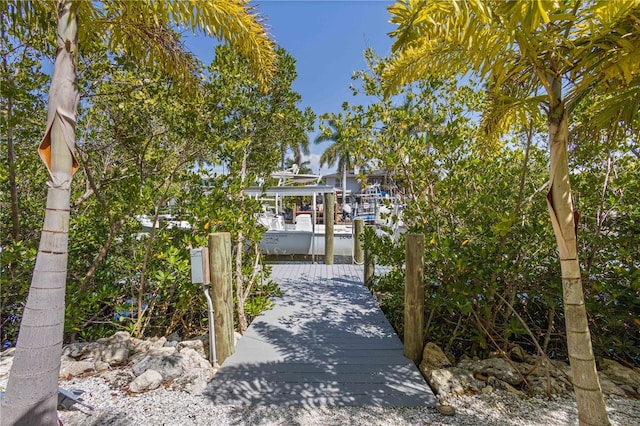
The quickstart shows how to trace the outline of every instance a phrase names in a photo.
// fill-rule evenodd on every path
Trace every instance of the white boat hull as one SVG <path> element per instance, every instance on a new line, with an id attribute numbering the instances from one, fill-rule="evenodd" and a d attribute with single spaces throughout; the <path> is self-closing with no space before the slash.
<path id="1" fill-rule="evenodd" d="M 323 229 L 314 234 L 312 232 L 296 230 L 269 230 L 265 232 L 261 241 L 260 246 L 263 253 L 269 255 L 325 255 L 325 235 Z M 353 253 L 353 236 L 350 230 L 339 232 L 334 232 L 334 255 L 339 256 L 351 256 Z"/>

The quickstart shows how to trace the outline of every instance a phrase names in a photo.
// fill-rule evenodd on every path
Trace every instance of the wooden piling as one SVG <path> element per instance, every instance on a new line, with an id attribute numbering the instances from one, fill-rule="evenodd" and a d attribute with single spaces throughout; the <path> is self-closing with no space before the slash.
<path id="1" fill-rule="evenodd" d="M 424 235 L 420 234 L 409 234 L 406 238 L 405 250 L 406 274 L 405 299 L 404 324 L 404 355 L 408 358 L 412 360 L 417 364 L 421 362 L 423 349 L 424 307 L 425 292 L 424 285 Z"/>
<path id="2" fill-rule="evenodd" d="M 209 234 L 209 254 L 212 300 L 214 308 L 214 321 L 216 356 L 219 363 L 222 364 L 226 358 L 233 354 L 235 349 L 234 340 L 233 303 L 231 257 L 231 238 L 229 233 L 224 232 Z"/>
<path id="3" fill-rule="evenodd" d="M 371 289 L 372 284 L 372 280 L 375 272 L 375 260 L 369 248 L 365 247 L 364 250 L 364 283 L 367 288 Z"/>
<path id="4" fill-rule="evenodd" d="M 364 220 L 361 218 L 354 220 L 354 226 L 353 224 L 354 232 L 354 242 L 353 240 L 354 245 L 353 249 L 354 257 L 354 262 L 357 264 L 362 264 L 364 260 L 363 244 L 362 243 L 361 238 L 364 228 Z"/>
<path id="5" fill-rule="evenodd" d="M 327 265 L 334 265 L 334 198 L 333 193 L 324 193 L 324 210 L 323 214 L 325 229 L 325 244 L 324 263 Z"/>

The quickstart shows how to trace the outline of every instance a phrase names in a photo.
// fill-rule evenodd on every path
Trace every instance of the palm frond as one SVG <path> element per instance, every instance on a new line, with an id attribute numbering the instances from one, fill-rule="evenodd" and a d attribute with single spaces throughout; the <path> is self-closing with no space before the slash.
<path id="1" fill-rule="evenodd" d="M 78 11 L 84 14 L 81 18 L 88 18 L 89 24 L 82 26 L 84 40 L 99 37 L 108 41 L 109 48 L 115 51 L 123 51 L 145 64 L 156 62 L 167 72 L 181 78 L 189 78 L 194 69 L 193 57 L 186 49 L 173 29 L 172 25 L 227 41 L 245 58 L 260 87 L 266 90 L 271 83 L 277 62 L 277 56 L 274 50 L 274 44 L 261 24 L 261 18 L 242 0 L 191 1 L 175 0 L 150 0 L 140 1 L 118 0 L 104 0 L 100 9 L 91 6 L 91 2 L 79 2 Z"/>

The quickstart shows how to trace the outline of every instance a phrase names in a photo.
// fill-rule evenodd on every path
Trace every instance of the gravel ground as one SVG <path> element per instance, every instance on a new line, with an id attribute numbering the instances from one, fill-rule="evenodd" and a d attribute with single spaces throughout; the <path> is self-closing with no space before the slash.
<path id="1" fill-rule="evenodd" d="M 86 392 L 82 395 L 84 402 L 94 407 L 94 411 L 75 405 L 78 409 L 59 412 L 65 426 L 109 425 L 151 425 L 155 426 L 202 425 L 284 425 L 316 426 L 341 425 L 521 425 L 578 425 L 575 402 L 571 399 L 561 398 L 550 401 L 536 398 L 524 399 L 502 391 L 496 391 L 483 395 L 456 397 L 443 402 L 454 407 L 457 413 L 453 416 L 444 416 L 431 408 L 325 407 L 312 408 L 304 407 L 261 407 L 215 406 L 204 396 L 197 396 L 161 388 L 136 396 L 130 396 L 122 391 L 110 388 L 101 378 L 89 377 L 60 383 L 64 389 L 79 389 Z M 640 426 L 640 400 L 612 397 L 606 399 L 609 415 L 612 425 L 627 426 Z"/>

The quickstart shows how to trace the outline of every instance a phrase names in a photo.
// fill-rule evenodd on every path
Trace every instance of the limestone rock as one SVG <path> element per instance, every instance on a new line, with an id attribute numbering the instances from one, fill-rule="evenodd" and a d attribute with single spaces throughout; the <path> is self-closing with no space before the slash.
<path id="1" fill-rule="evenodd" d="M 164 380 L 170 380 L 180 376 L 183 372 L 182 363 L 182 357 L 178 354 L 174 354 L 172 355 L 158 356 L 150 355 L 146 355 L 137 363 L 133 365 L 132 370 L 136 376 L 140 376 L 148 370 L 154 370 L 160 374 Z"/>
<path id="2" fill-rule="evenodd" d="M 15 351 L 15 348 L 10 348 L 0 353 L 0 379 L 8 377 L 13 361 L 13 355 Z"/>
<path id="3" fill-rule="evenodd" d="M 62 355 L 68 357 L 72 359 L 78 359 L 82 356 L 86 346 L 90 343 L 82 342 L 75 342 L 68 345 L 64 346 L 62 351 Z"/>
<path id="4" fill-rule="evenodd" d="M 101 361 L 102 351 L 105 346 L 97 342 L 87 343 L 81 342 L 77 342 L 66 346 L 63 349 L 62 355 L 72 359 L 77 360 L 94 361 Z"/>
<path id="5" fill-rule="evenodd" d="M 158 388 L 163 380 L 163 376 L 159 372 L 152 369 L 148 369 L 133 380 L 129 385 L 129 390 L 132 392 L 137 393 Z"/>
<path id="6" fill-rule="evenodd" d="M 619 386 L 629 385 L 634 389 L 640 386 L 640 373 L 634 369 L 626 367 L 613 360 L 607 359 L 599 359 L 599 365 L 601 372 L 605 374 L 613 383 Z"/>
<path id="7" fill-rule="evenodd" d="M 551 394 L 556 395 L 563 395 L 568 393 L 571 389 L 571 385 L 563 381 L 553 377 L 548 377 L 536 376 L 528 378 L 528 384 L 531 391 L 533 395 L 543 396 L 547 396 L 547 391 L 550 387 Z"/>
<path id="8" fill-rule="evenodd" d="M 602 372 L 598 372 L 599 379 L 602 392 L 606 395 L 626 396 L 625 391 L 618 386 L 613 382 L 604 374 Z"/>
<path id="9" fill-rule="evenodd" d="M 159 347 L 163 347 L 167 341 L 167 338 L 165 337 L 154 337 L 150 339 L 152 346 Z"/>
<path id="10" fill-rule="evenodd" d="M 184 391 L 194 395 L 202 395 L 209 381 L 213 378 L 215 371 L 211 368 L 196 368 L 186 372 L 186 373 L 174 380 L 171 385 L 171 389 Z"/>
<path id="11" fill-rule="evenodd" d="M 185 340 L 187 341 L 182 341 L 178 343 L 176 348 L 178 352 L 183 352 L 183 349 L 187 348 L 192 349 L 196 351 L 204 358 L 208 357 L 207 356 L 204 350 L 204 343 L 200 340 Z"/>
<path id="12" fill-rule="evenodd" d="M 131 338 L 130 341 L 131 349 L 130 347 L 131 353 L 131 355 L 136 354 L 142 353 L 146 353 L 153 345 L 151 341 L 134 338 Z"/>
<path id="13" fill-rule="evenodd" d="M 451 363 L 444 352 L 436 345 L 430 342 L 424 346 L 422 360 L 419 367 L 424 376 L 427 377 L 430 371 L 440 369 L 451 366 Z"/>
<path id="14" fill-rule="evenodd" d="M 77 376 L 87 372 L 95 371 L 95 363 L 91 361 L 86 361 L 62 361 L 61 364 L 59 377 Z"/>
<path id="15" fill-rule="evenodd" d="M 136 377 L 130 370 L 126 369 L 120 369 L 118 370 L 111 370 L 101 373 L 100 377 L 111 384 L 116 387 L 123 387 L 129 385 Z"/>
<path id="16" fill-rule="evenodd" d="M 211 364 L 200 353 L 195 350 L 191 348 L 183 348 L 180 353 L 182 360 L 182 367 L 184 372 L 188 371 L 192 369 L 208 369 L 212 368 Z"/>
<path id="17" fill-rule="evenodd" d="M 105 371 L 109 369 L 110 367 L 109 363 L 102 361 L 96 361 L 95 364 L 95 370 L 99 372 Z"/>
<path id="18" fill-rule="evenodd" d="M 174 355 L 177 351 L 177 347 L 165 347 L 167 346 L 159 347 L 153 346 L 147 351 L 147 355 L 158 356 L 169 356 Z"/>
<path id="19" fill-rule="evenodd" d="M 434 392 L 439 396 L 449 394 L 461 395 L 469 391 L 478 392 L 484 387 L 483 383 L 473 377 L 472 373 L 467 370 L 455 367 L 430 370 L 427 376 L 427 380 Z"/>
<path id="20" fill-rule="evenodd" d="M 523 379 L 519 372 L 505 360 L 501 358 L 490 358 L 488 359 L 482 360 L 473 364 L 473 372 L 482 374 L 488 376 L 492 376 L 498 379 L 513 385 L 518 385 L 522 383 Z"/>
<path id="21" fill-rule="evenodd" d="M 515 361 L 522 362 L 526 360 L 528 356 L 527 352 L 519 345 L 516 344 L 510 349 L 509 354 L 510 359 L 514 360 Z"/>
<path id="22" fill-rule="evenodd" d="M 130 349 L 130 341 L 125 341 L 114 343 L 107 345 L 102 352 L 101 356 L 102 360 L 112 366 L 125 365 L 128 361 Z"/>
<path id="23" fill-rule="evenodd" d="M 490 376 L 487 381 L 488 385 L 496 389 L 501 389 L 513 394 L 517 395 L 521 397 L 526 397 L 525 393 L 517 389 L 513 386 L 506 382 L 499 379 L 494 376 Z"/>
<path id="24" fill-rule="evenodd" d="M 130 342 L 131 338 L 131 335 L 126 331 L 119 331 L 121 332 L 117 332 L 113 335 L 105 339 L 99 339 L 98 342 L 105 341 L 104 343 L 105 345 L 109 345 L 121 343 L 126 342 Z"/>

